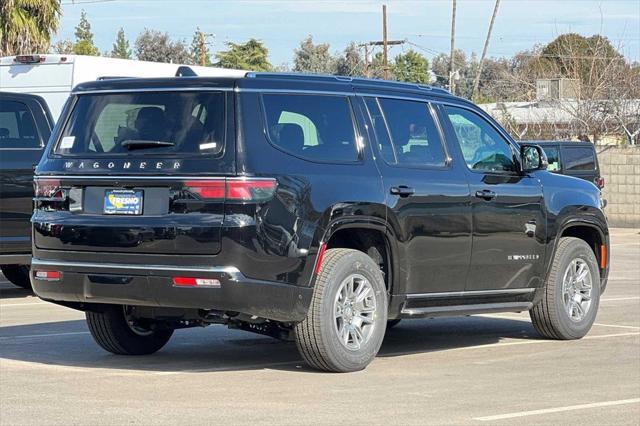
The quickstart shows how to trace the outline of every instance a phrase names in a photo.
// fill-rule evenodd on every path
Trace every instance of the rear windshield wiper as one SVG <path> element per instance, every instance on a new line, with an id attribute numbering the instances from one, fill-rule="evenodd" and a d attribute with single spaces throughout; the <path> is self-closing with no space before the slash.
<path id="1" fill-rule="evenodd" d="M 127 140 L 121 143 L 122 147 L 126 148 L 130 150 L 139 149 L 153 148 L 160 147 L 168 147 L 176 145 L 172 142 L 153 140 Z"/>

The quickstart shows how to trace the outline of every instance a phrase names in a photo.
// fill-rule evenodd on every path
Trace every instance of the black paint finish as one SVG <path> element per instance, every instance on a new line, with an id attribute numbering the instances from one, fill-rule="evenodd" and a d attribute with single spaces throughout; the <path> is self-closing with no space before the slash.
<path id="1" fill-rule="evenodd" d="M 129 172 L 117 167 L 99 167 L 94 170 L 65 169 L 63 157 L 46 154 L 37 168 L 38 178 L 61 176 L 61 182 L 90 194 L 93 188 L 163 188 L 171 194 L 178 193 L 185 179 L 239 176 L 276 179 L 276 192 L 269 201 L 256 203 L 218 202 L 177 211 L 170 195 L 168 210 L 133 218 L 106 216 L 95 210 L 78 212 L 37 210 L 33 216 L 34 258 L 63 263 L 56 269 L 74 273 L 69 289 L 65 280 L 58 287 L 33 280 L 35 290 L 47 299 L 71 302 L 132 303 L 190 308 L 231 310 L 281 321 L 299 321 L 309 304 L 315 263 L 320 246 L 342 229 L 376 231 L 389 250 L 390 318 L 399 317 L 409 295 L 413 307 L 470 305 L 476 313 L 478 305 L 529 306 L 540 293 L 559 236 L 571 229 L 592 233 L 595 242 L 608 246 L 608 232 L 598 189 L 592 184 L 543 171 L 498 174 L 469 171 L 439 105 L 448 104 L 469 108 L 500 127 L 475 105 L 440 90 L 405 84 L 311 76 L 257 76 L 233 80 L 190 78 L 96 82 L 77 88 L 74 97 L 94 90 L 225 90 L 229 101 L 228 139 L 222 161 L 182 157 L 179 170 L 138 169 Z M 354 117 L 354 130 L 359 142 L 359 159 L 349 163 L 312 162 L 285 152 L 267 140 L 260 93 L 314 93 L 320 96 L 335 93 L 348 97 Z M 412 99 L 432 104 L 449 157 L 445 168 L 408 168 L 389 165 L 382 160 L 363 98 L 372 96 Z M 172 289 L 162 293 L 142 291 L 155 282 L 133 267 L 129 273 L 121 271 L 116 275 L 133 278 L 101 297 L 100 282 L 82 285 L 94 271 L 63 266 L 65 262 L 99 262 L 103 264 L 168 265 L 175 268 L 174 276 L 187 266 L 236 267 L 247 281 L 240 287 L 250 292 L 263 283 L 258 297 L 237 298 L 237 292 L 225 307 L 225 298 L 213 293 L 216 289 Z M 466 297 L 462 292 L 529 289 L 534 291 L 502 294 L 496 297 Z M 458 292 L 432 301 L 428 294 Z M 500 132 L 517 149 L 515 142 L 500 128 Z M 71 98 L 62 121 L 74 102 Z M 608 270 L 602 269 L 603 286 Z M 223 281 L 223 287 L 235 284 Z"/>

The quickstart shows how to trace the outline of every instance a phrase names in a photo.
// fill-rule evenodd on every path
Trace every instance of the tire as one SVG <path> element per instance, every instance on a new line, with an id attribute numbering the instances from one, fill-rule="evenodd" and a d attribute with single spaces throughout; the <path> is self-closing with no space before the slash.
<path id="1" fill-rule="evenodd" d="M 125 316 L 125 311 L 122 306 L 117 305 L 100 312 L 86 312 L 86 319 L 90 332 L 96 343 L 109 352 L 120 355 L 148 355 L 156 352 L 168 342 L 173 333 L 172 329 L 161 327 L 161 323 L 150 323 L 143 326 L 131 326 Z"/>
<path id="2" fill-rule="evenodd" d="M 362 370 L 374 359 L 380 348 L 386 330 L 388 302 L 383 276 L 378 266 L 369 256 L 359 251 L 348 249 L 331 249 L 326 251 L 316 282 L 310 307 L 306 318 L 295 327 L 296 342 L 300 353 L 306 362 L 315 369 L 333 372 L 350 372 Z M 358 302 L 358 294 L 364 298 Z M 355 329 L 360 329 L 359 335 Z"/>
<path id="3" fill-rule="evenodd" d="M 593 251 L 585 241 L 571 237 L 560 238 L 541 301 L 530 311 L 532 322 L 537 332 L 546 338 L 564 340 L 579 339 L 586 335 L 595 320 L 600 300 L 600 273 L 597 261 Z M 588 269 L 588 275 L 583 281 L 568 278 L 573 270 L 573 276 L 578 277 Z M 589 303 L 585 302 L 587 278 L 590 280 Z M 575 287 L 563 284 L 576 282 Z M 576 298 L 582 301 L 578 304 Z M 579 270 L 584 271 L 578 275 Z M 565 287 L 570 289 L 565 292 Z"/>
<path id="4" fill-rule="evenodd" d="M 21 287 L 25 289 L 31 289 L 30 274 L 30 269 L 28 265 L 2 265 L 0 268 L 5 278 L 13 284 L 17 286 Z"/>
<path id="5" fill-rule="evenodd" d="M 393 320 L 388 320 L 387 325 L 387 329 L 390 329 L 394 327 L 400 323 L 401 321 L 401 319 L 395 319 Z"/>

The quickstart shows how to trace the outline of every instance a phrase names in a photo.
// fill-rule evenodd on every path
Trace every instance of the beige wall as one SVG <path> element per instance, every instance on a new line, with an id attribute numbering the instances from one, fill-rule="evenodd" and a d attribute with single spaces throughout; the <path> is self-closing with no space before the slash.
<path id="1" fill-rule="evenodd" d="M 627 147 L 596 146 L 602 176 L 605 178 L 605 187 L 603 191 L 603 196 L 607 201 L 606 213 L 611 227 L 633 227 L 640 228 L 640 146 Z"/>

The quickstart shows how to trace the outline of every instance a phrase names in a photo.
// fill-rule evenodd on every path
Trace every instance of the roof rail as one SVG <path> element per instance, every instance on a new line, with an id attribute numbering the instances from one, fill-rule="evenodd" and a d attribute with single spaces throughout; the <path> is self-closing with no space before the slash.
<path id="1" fill-rule="evenodd" d="M 175 74 L 175 77 L 193 77 L 197 76 L 197 74 L 191 67 L 187 66 L 179 66 Z"/>
<path id="2" fill-rule="evenodd" d="M 351 83 L 370 84 L 389 87 L 408 88 L 433 91 L 431 92 L 451 95 L 451 93 L 446 89 L 423 84 L 411 83 L 368 78 L 333 75 L 328 74 L 286 73 L 260 72 L 248 72 L 245 76 L 248 78 L 283 79 L 281 78 L 298 80 L 327 81 L 346 82 Z"/>

